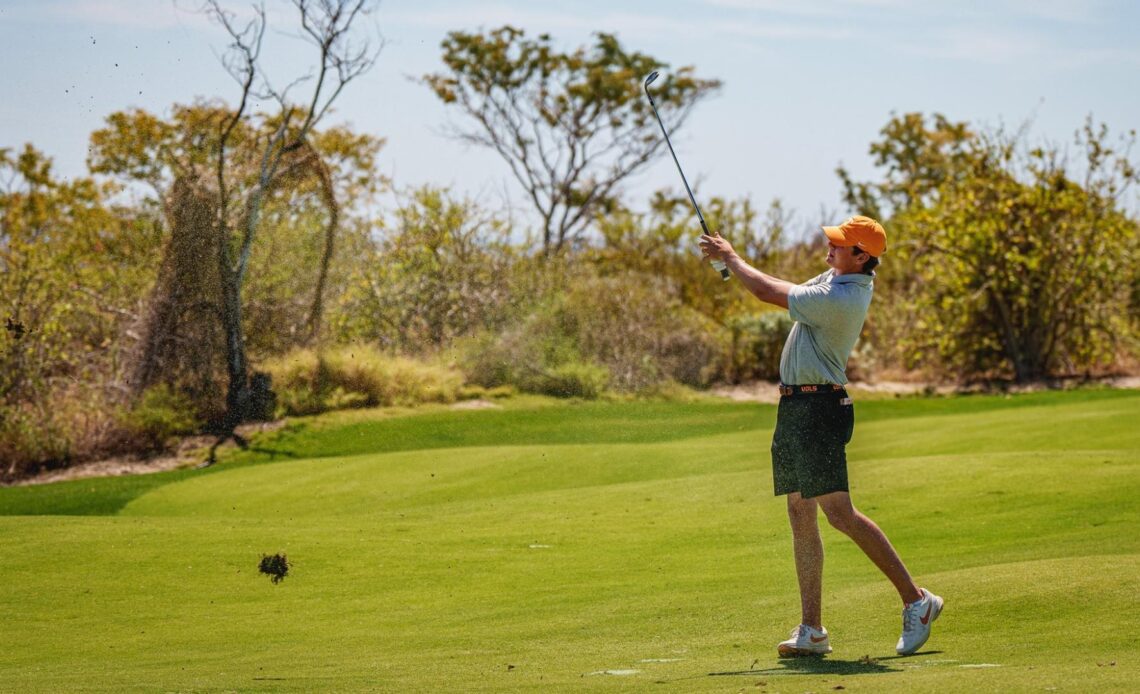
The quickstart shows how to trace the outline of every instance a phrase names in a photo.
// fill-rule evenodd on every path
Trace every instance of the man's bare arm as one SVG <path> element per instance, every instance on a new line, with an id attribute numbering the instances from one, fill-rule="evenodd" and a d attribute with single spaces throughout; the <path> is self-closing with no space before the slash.
<path id="1" fill-rule="evenodd" d="M 733 274 L 737 276 L 745 287 L 760 300 L 786 309 L 788 305 L 788 294 L 795 284 L 764 273 L 748 264 L 739 256 L 734 253 L 724 260 Z"/>
<path id="2" fill-rule="evenodd" d="M 747 289 L 760 300 L 786 309 L 788 305 L 788 294 L 795 284 L 766 274 L 753 267 L 736 254 L 729 242 L 718 235 L 712 236 L 702 235 L 700 245 L 706 258 L 713 258 L 722 260 Z"/>

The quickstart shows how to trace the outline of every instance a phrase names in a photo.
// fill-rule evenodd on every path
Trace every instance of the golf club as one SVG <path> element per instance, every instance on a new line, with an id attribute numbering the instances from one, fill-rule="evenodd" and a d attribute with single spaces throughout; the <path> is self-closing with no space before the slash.
<path id="1" fill-rule="evenodd" d="M 644 89 L 656 117 L 658 121 L 665 139 L 689 196 L 693 207 L 697 215 L 704 234 L 711 236 L 714 235 L 709 230 L 682 169 L 663 122 L 660 117 L 649 89 L 650 84 L 656 80 L 660 74 L 654 70 L 645 78 Z M 730 280 L 731 274 L 726 265 L 722 261 L 713 259 L 710 263 L 721 275 L 723 281 Z"/>

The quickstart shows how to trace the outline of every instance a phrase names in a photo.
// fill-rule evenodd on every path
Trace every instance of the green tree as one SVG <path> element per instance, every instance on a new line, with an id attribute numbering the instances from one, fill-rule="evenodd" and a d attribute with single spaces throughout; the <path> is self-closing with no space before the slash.
<path id="1" fill-rule="evenodd" d="M 505 26 L 485 33 L 451 32 L 442 44 L 446 71 L 424 76 L 423 80 L 444 103 L 455 106 L 474 123 L 470 128 L 455 130 L 460 140 L 491 149 L 504 159 L 541 219 L 542 249 L 548 255 L 578 240 L 597 215 L 614 207 L 622 180 L 641 169 L 664 144 L 641 86 L 644 76 L 666 65 L 647 54 L 625 50 L 614 35 L 598 32 L 594 46 L 560 53 L 547 33 L 530 40 L 521 29 Z M 692 67 L 683 67 L 659 82 L 655 92 L 658 108 L 672 133 L 681 127 L 696 104 L 719 88 L 720 81 L 697 78 Z"/>
<path id="2" fill-rule="evenodd" d="M 0 267 L 0 459 L 9 464 L 0 477 L 17 475 L 25 465 L 61 463 L 73 454 L 78 440 L 90 435 L 96 438 L 106 419 L 104 412 L 119 399 L 116 384 L 121 375 L 122 335 L 139 310 L 136 298 L 154 278 L 148 260 L 160 244 L 158 234 L 145 219 L 110 202 L 117 188 L 85 177 L 62 181 L 53 174 L 50 159 L 28 144 L 19 153 L 0 148 Z M 75 408 L 88 409 L 80 421 L 68 421 Z M 58 406 L 64 399 L 82 403 L 70 408 Z"/>
<path id="3" fill-rule="evenodd" d="M 881 139 L 871 144 L 869 151 L 876 166 L 884 170 L 883 180 L 875 182 L 856 182 L 842 165 L 836 170 L 843 185 L 845 202 L 857 213 L 884 220 L 898 211 L 935 202 L 940 186 L 967 170 L 971 152 L 970 145 L 975 135 L 964 122 L 953 122 L 938 113 L 928 118 L 920 113 L 908 113 L 901 116 L 894 116 L 881 131 Z"/>
<path id="4" fill-rule="evenodd" d="M 941 126 L 920 131 L 912 114 L 889 124 L 874 151 L 888 152 L 881 161 L 891 172 L 886 182 L 857 188 L 894 213 L 887 223 L 892 237 L 889 273 L 906 276 L 894 286 L 896 297 L 910 307 L 909 325 L 896 336 L 908 364 L 928 363 L 966 378 L 1010 376 L 1019 382 L 1109 366 L 1135 327 L 1129 324 L 1129 277 L 1134 277 L 1138 224 L 1120 206 L 1121 197 L 1138 178 L 1137 168 L 1128 159 L 1135 132 L 1112 146 L 1107 129 L 1087 123 L 1075 140 L 1081 154 L 1079 165 L 1059 146 L 1030 146 L 1026 129 L 940 139 L 946 120 L 935 119 Z M 905 132 L 905 147 L 890 140 Z M 915 157 L 938 165 L 915 164 Z"/>

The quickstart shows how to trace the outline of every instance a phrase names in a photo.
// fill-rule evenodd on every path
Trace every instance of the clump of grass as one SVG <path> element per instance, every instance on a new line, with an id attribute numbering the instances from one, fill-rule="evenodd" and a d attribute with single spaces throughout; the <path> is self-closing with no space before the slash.
<path id="1" fill-rule="evenodd" d="M 466 384 L 458 391 L 458 399 L 462 401 L 470 400 L 487 399 L 493 400 L 510 398 L 517 395 L 517 389 L 513 386 L 507 385 L 488 388 L 475 384 Z"/>
<path id="2" fill-rule="evenodd" d="M 579 398 L 591 400 L 596 399 L 604 392 L 610 381 L 610 373 L 605 367 L 590 363 L 578 362 L 570 362 L 526 377 L 523 381 L 523 389 L 531 392 L 563 398 Z"/>
<path id="3" fill-rule="evenodd" d="M 262 368 L 272 375 L 273 387 L 278 396 L 278 413 L 284 415 L 308 415 L 339 409 L 431 403 L 451 403 L 458 399 L 464 379 L 459 372 L 445 366 L 429 364 L 402 357 L 387 355 L 372 347 L 349 346 L 321 352 L 310 349 L 296 350 L 263 364 Z"/>

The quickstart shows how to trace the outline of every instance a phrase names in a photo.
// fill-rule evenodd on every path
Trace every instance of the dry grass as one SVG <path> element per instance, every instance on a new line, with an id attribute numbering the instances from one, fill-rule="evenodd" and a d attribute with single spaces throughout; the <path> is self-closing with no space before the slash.
<path id="1" fill-rule="evenodd" d="M 278 393 L 278 413 L 288 415 L 305 415 L 343 408 L 412 405 L 422 403 L 452 403 L 459 398 L 463 377 L 459 372 L 446 366 L 423 363 L 407 358 L 387 355 L 372 347 L 364 346 L 349 346 L 321 352 L 310 349 L 295 350 L 279 358 L 266 362 L 261 367 L 273 377 L 273 388 Z"/>

